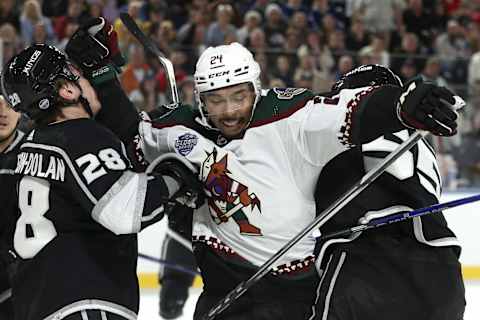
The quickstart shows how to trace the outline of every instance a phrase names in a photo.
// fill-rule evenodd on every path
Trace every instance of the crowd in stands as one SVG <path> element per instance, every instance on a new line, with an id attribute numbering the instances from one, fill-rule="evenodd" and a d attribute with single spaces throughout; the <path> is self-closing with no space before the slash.
<path id="1" fill-rule="evenodd" d="M 431 141 L 437 150 L 446 188 L 469 187 L 480 187 L 480 0 L 286 0 L 280 1 L 252 0 L 44 0 L 0 0 L 0 61 L 4 63 L 18 50 L 33 43 L 45 43 L 64 48 L 69 38 L 81 23 L 92 17 L 103 16 L 113 24 L 118 33 L 121 48 L 128 61 L 120 77 L 123 87 L 139 109 L 148 111 L 168 101 L 168 86 L 164 72 L 157 60 L 145 52 L 123 26 L 118 17 L 120 12 L 128 12 L 172 61 L 183 102 L 194 104 L 192 76 L 197 58 L 206 47 L 239 41 L 251 50 L 262 69 L 262 83 L 263 87 L 306 87 L 318 92 L 328 91 L 339 76 L 360 64 L 375 63 L 390 67 L 405 81 L 412 77 L 419 76 L 449 87 L 468 100 L 468 106 L 461 115 L 461 134 L 452 139 L 435 139 Z"/>

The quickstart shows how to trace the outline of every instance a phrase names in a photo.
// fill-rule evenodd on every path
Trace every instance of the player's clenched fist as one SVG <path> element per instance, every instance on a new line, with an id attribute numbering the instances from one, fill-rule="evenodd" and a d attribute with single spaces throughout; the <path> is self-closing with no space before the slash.
<path id="1" fill-rule="evenodd" d="M 411 128 L 429 131 L 435 135 L 442 136 L 451 136 L 456 134 L 457 130 L 457 121 L 458 115 L 457 110 L 465 106 L 464 100 L 458 96 L 455 96 L 451 91 L 444 87 L 440 87 L 432 83 L 416 80 L 410 82 L 405 85 L 397 103 L 397 116 L 404 125 Z"/>

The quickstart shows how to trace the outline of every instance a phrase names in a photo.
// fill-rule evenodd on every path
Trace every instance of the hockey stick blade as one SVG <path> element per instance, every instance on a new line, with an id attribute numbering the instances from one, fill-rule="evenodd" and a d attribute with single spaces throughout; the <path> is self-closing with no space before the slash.
<path id="1" fill-rule="evenodd" d="M 278 261 L 296 244 L 310 234 L 315 229 L 319 227 L 338 212 L 382 174 L 385 170 L 403 154 L 414 146 L 422 138 L 423 134 L 418 131 L 413 134 L 366 174 L 332 204 L 318 215 L 312 222 L 303 229 L 293 238 L 281 248 L 268 260 L 258 269 L 256 273 L 246 280 L 242 282 L 229 292 L 225 298 L 220 301 L 203 316 L 201 320 L 212 320 L 241 296 L 254 284 L 269 273 L 274 264 Z"/>
<path id="2" fill-rule="evenodd" d="M 174 109 L 180 105 L 179 97 L 176 83 L 174 70 L 173 65 L 169 59 L 164 55 L 150 38 L 148 38 L 138 26 L 132 17 L 127 13 L 120 13 L 120 19 L 129 32 L 135 37 L 144 48 L 144 49 L 157 57 L 159 61 L 162 65 L 165 70 L 167 80 L 169 84 L 172 103 L 165 106 L 170 109 Z"/>

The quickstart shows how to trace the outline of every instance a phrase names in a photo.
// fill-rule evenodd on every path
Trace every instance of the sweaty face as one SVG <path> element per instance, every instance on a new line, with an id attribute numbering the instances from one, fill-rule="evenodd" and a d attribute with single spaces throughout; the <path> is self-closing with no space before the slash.
<path id="1" fill-rule="evenodd" d="M 13 133 L 17 125 L 17 123 L 20 117 L 20 113 L 15 112 L 14 110 L 10 108 L 4 98 L 0 95 L 0 142 L 1 142 L 10 137 Z"/>
<path id="2" fill-rule="evenodd" d="M 243 131 L 250 121 L 255 95 L 253 90 L 250 84 L 245 83 L 207 92 L 201 95 L 205 104 L 209 119 L 215 127 L 219 129 L 226 138 L 238 136 Z"/>

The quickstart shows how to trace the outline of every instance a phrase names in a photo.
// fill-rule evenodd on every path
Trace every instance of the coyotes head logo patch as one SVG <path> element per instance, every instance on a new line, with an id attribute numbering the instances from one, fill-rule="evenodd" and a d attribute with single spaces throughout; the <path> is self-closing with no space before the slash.
<path id="1" fill-rule="evenodd" d="M 254 193 L 250 193 L 248 187 L 232 177 L 231 173 L 228 169 L 228 153 L 218 160 L 218 153 L 215 147 L 211 153 L 207 153 L 207 157 L 202 164 L 201 171 L 202 182 L 204 180 L 205 189 L 207 194 L 209 210 L 212 217 L 217 224 L 225 223 L 231 218 L 238 224 L 240 233 L 244 235 L 253 235 L 258 236 L 262 235 L 261 229 L 251 224 L 244 210 L 250 207 L 251 210 L 257 208 L 261 214 L 261 201 Z"/>

